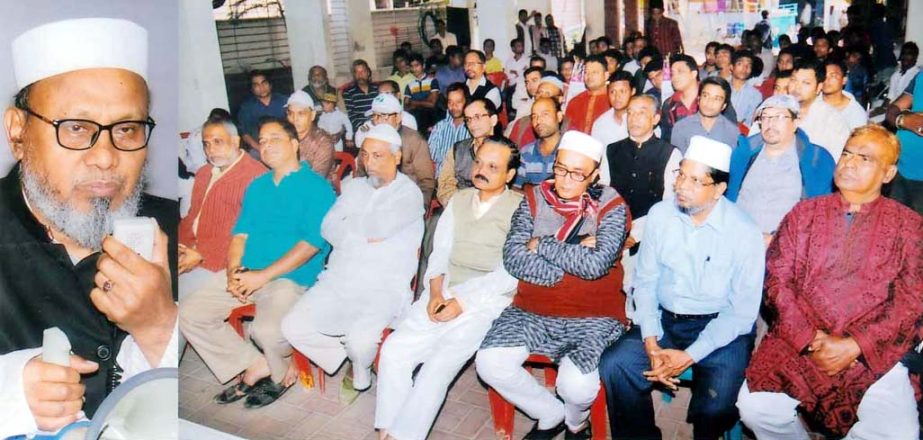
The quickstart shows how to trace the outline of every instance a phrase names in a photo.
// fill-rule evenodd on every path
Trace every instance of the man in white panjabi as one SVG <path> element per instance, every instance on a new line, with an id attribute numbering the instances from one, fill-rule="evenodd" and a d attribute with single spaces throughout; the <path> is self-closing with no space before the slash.
<path id="1" fill-rule="evenodd" d="M 422 195 L 416 184 L 398 170 L 401 157 L 401 136 L 388 124 L 379 124 L 371 128 L 365 136 L 359 155 L 368 176 L 351 180 L 324 219 L 320 233 L 333 247 L 326 269 L 320 274 L 316 283 L 296 304 L 282 322 L 282 334 L 297 349 L 329 374 L 333 374 L 347 357 L 353 363 L 353 388 L 362 391 L 371 385 L 371 366 L 376 355 L 382 331 L 402 316 L 412 299 L 410 285 L 417 268 L 419 247 L 424 233 Z"/>
<path id="2" fill-rule="evenodd" d="M 425 286 L 422 296 L 414 305 L 407 317 L 389 337 L 382 347 L 379 368 L 375 424 L 382 439 L 389 438 L 407 440 L 425 438 L 445 398 L 448 387 L 459 371 L 476 351 L 494 320 L 510 303 L 518 281 L 503 268 L 502 252 L 513 212 L 519 207 L 523 197 L 508 188 L 519 166 L 520 152 L 516 144 L 505 138 L 492 136 L 478 150 L 472 169 L 473 188 L 464 189 L 454 194 L 439 220 L 434 237 L 434 246 L 423 281 Z M 413 372 L 420 363 L 421 368 L 414 378 Z"/>

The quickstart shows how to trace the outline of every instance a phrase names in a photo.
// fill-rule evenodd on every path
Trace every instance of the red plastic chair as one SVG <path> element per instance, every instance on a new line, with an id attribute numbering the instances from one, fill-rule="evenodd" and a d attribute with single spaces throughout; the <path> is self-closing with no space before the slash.
<path id="1" fill-rule="evenodd" d="M 357 169 L 355 159 L 350 153 L 344 152 L 336 152 L 334 158 L 336 165 L 334 176 L 333 185 L 337 195 L 340 195 L 341 189 L 341 183 L 347 174 L 347 168 L 352 174 Z"/>
<path id="2" fill-rule="evenodd" d="M 315 386 L 315 382 L 312 369 L 308 358 L 298 351 L 293 349 L 292 359 L 299 374 L 299 380 L 305 388 L 310 389 Z M 227 319 L 229 324 L 243 339 L 244 336 L 243 321 L 254 318 L 256 310 L 255 304 L 247 304 L 232 310 Z M 325 375 L 321 369 L 317 382 L 318 387 L 322 394 L 325 389 Z"/>
<path id="3" fill-rule="evenodd" d="M 513 432 L 515 407 L 504 399 L 498 392 L 489 387 L 488 392 L 489 402 L 496 435 L 505 440 L 510 440 Z M 599 392 L 591 407 L 589 419 L 593 429 L 592 439 L 597 440 L 605 440 L 608 428 L 605 390 L 601 383 Z M 547 357 L 543 355 L 533 354 L 526 359 L 525 363 L 530 371 L 533 366 L 545 369 L 545 386 L 554 386 L 556 382 L 557 371 L 555 369 L 556 365 Z"/>

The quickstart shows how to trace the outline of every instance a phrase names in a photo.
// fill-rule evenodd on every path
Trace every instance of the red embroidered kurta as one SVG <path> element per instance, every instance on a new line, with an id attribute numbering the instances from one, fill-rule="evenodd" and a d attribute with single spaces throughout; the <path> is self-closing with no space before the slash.
<path id="1" fill-rule="evenodd" d="M 179 242 L 185 246 L 196 249 L 203 257 L 202 267 L 211 271 L 218 271 L 225 268 L 232 229 L 240 212 L 243 197 L 246 189 L 253 179 L 267 171 L 261 163 L 244 153 L 240 160 L 214 183 L 206 196 L 206 191 L 212 175 L 213 166 L 209 164 L 200 168 L 196 174 L 192 193 L 190 211 L 181 221 L 179 227 Z M 198 215 L 199 219 L 197 231 L 193 231 L 193 223 Z"/>
<path id="2" fill-rule="evenodd" d="M 675 20 L 665 17 L 663 17 L 660 21 L 655 23 L 652 19 L 646 22 L 646 33 L 650 40 L 652 45 L 658 49 L 662 55 L 674 54 L 682 52 L 682 39 L 678 24 Z"/>
<path id="3" fill-rule="evenodd" d="M 596 93 L 591 94 L 589 90 L 583 92 L 574 97 L 568 104 L 565 115 L 569 121 L 569 130 L 576 130 L 590 135 L 593 123 L 598 117 L 610 109 L 609 103 L 605 87 Z"/>
<path id="4" fill-rule="evenodd" d="M 923 320 L 923 217 L 889 198 L 880 197 L 854 214 L 851 227 L 847 222 L 848 205 L 838 193 L 799 202 L 784 219 L 767 255 L 766 302 L 774 316 L 768 332 L 752 358 L 746 375 L 750 391 L 782 392 L 798 400 L 814 419 L 839 434 L 845 434 L 856 421 L 856 410 L 866 390 L 878 379 L 890 370 L 911 347 Z M 859 363 L 831 377 L 822 372 L 804 352 L 819 329 L 832 335 L 853 337 L 862 350 Z M 913 378 L 914 385 L 919 397 L 919 378 Z"/>

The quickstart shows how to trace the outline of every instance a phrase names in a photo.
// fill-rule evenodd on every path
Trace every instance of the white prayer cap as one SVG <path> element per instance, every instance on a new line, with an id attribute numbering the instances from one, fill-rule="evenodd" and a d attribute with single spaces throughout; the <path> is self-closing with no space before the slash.
<path id="1" fill-rule="evenodd" d="M 302 90 L 297 90 L 289 97 L 284 107 L 288 107 L 293 105 L 299 107 L 313 110 L 315 108 L 315 104 L 313 100 L 310 95 Z"/>
<path id="2" fill-rule="evenodd" d="M 574 151 L 590 158 L 599 164 L 605 149 L 601 142 L 591 136 L 575 130 L 571 130 L 564 133 L 560 141 L 558 148 L 559 151 L 566 150 Z"/>
<path id="3" fill-rule="evenodd" d="M 17 37 L 12 44 L 12 57 L 17 86 L 21 89 L 35 82 L 60 74 L 84 69 L 99 68 L 118 68 L 136 73 L 147 81 L 148 55 L 148 44 L 147 31 L 142 27 L 128 20 L 107 18 L 84 18 L 60 21 L 46 24 L 33 28 Z"/>
<path id="4" fill-rule="evenodd" d="M 397 130 L 390 125 L 386 124 L 379 124 L 371 127 L 364 135 L 362 139 L 363 143 L 367 139 L 374 139 L 386 142 L 391 145 L 402 146 L 402 141 L 400 135 Z M 359 144 L 360 148 L 361 144 Z"/>
<path id="5" fill-rule="evenodd" d="M 553 75 L 549 75 L 541 78 L 540 83 L 548 83 L 553 85 L 562 91 L 564 89 L 564 85 L 562 81 Z"/>
<path id="6" fill-rule="evenodd" d="M 375 113 L 387 114 L 398 113 L 402 113 L 403 110 L 401 105 L 397 98 L 392 95 L 384 93 L 380 93 L 372 102 L 371 109 L 364 115 L 369 116 Z"/>
<path id="7" fill-rule="evenodd" d="M 732 152 L 732 148 L 727 144 L 702 136 L 693 136 L 690 141 L 690 144 L 684 157 L 684 160 L 691 160 L 703 164 L 720 171 L 729 172 L 730 160 Z"/>

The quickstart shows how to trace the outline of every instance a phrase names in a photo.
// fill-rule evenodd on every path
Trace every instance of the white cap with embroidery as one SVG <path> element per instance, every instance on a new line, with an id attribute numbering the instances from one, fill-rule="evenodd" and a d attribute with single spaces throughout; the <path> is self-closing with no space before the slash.
<path id="1" fill-rule="evenodd" d="M 732 152 L 732 148 L 727 144 L 702 136 L 693 136 L 690 141 L 690 144 L 684 157 L 684 160 L 691 160 L 703 164 L 720 171 L 729 172 L 730 161 Z"/>
<path id="2" fill-rule="evenodd" d="M 600 162 L 605 150 L 605 146 L 600 142 L 591 136 L 575 130 L 571 130 L 563 134 L 558 147 L 558 151 L 568 150 L 576 152 L 586 156 L 590 158 L 596 162 Z"/>

